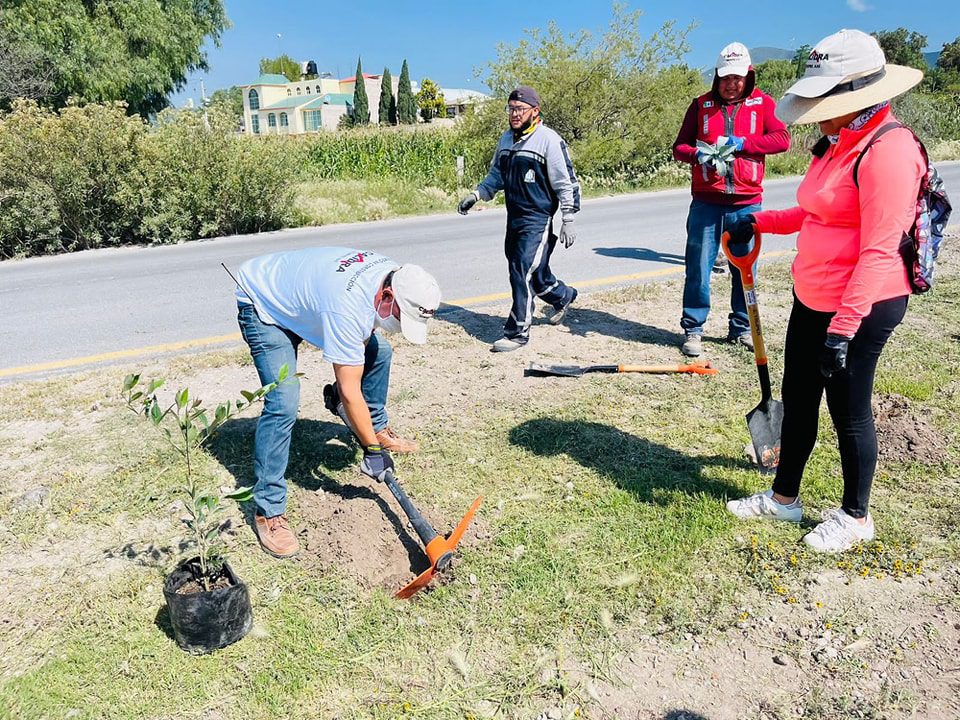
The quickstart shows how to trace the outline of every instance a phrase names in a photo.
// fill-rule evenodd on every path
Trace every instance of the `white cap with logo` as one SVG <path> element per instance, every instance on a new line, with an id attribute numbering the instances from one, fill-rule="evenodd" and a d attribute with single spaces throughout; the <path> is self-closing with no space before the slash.
<path id="1" fill-rule="evenodd" d="M 882 49 L 875 37 L 856 29 L 843 29 L 819 41 L 809 54 L 803 77 L 787 89 L 776 110 L 777 116 L 788 124 L 820 122 L 868 108 L 905 92 L 922 80 L 923 74 L 920 70 L 887 63 Z"/>
<path id="2" fill-rule="evenodd" d="M 749 51 L 743 43 L 735 42 L 727 45 L 721 51 L 716 64 L 716 70 L 718 77 L 724 77 L 730 75 L 746 76 L 750 69 L 752 63 Z"/>
<path id="3" fill-rule="evenodd" d="M 427 320 L 433 317 L 441 302 L 441 294 L 437 280 L 419 265 L 405 264 L 394 272 L 391 283 L 391 287 L 400 309 L 401 333 L 413 344 L 425 344 L 427 336 Z"/>

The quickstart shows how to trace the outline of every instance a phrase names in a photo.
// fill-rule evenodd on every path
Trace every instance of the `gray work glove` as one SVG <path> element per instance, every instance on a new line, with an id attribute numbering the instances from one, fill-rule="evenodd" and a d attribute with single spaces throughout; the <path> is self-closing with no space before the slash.
<path id="1" fill-rule="evenodd" d="M 460 215 L 466 215 L 471 208 L 476 204 L 480 198 L 476 191 L 473 191 L 463 198 L 460 202 L 457 209 Z"/>
<path id="2" fill-rule="evenodd" d="M 559 235 L 559 242 L 563 244 L 565 248 L 570 248 L 574 243 L 577 238 L 573 215 L 568 215 L 563 218 L 561 229 Z"/>
<path id="3" fill-rule="evenodd" d="M 394 462 L 388 451 L 379 445 L 371 445 L 364 448 L 364 455 L 360 467 L 362 473 L 374 479 L 382 482 L 387 471 L 394 471 Z"/>

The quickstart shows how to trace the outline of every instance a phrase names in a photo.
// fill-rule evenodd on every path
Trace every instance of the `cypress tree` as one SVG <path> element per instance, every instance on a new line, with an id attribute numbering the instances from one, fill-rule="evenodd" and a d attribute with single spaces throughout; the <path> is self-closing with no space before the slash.
<path id="1" fill-rule="evenodd" d="M 379 102 L 379 122 L 382 126 L 387 124 L 392 125 L 396 124 L 396 103 L 392 91 L 392 78 L 389 69 L 385 67 L 383 73 L 381 80 L 381 88 Z"/>
<path id="2" fill-rule="evenodd" d="M 355 79 L 355 86 L 353 102 L 354 108 L 354 116 L 353 125 L 358 126 L 365 125 L 369 123 L 370 114 L 369 109 L 369 104 L 364 82 L 360 58 L 358 58 L 358 62 Z"/>
<path id="3" fill-rule="evenodd" d="M 407 60 L 404 59 L 400 76 L 397 96 L 398 116 L 400 124 L 414 124 L 416 120 L 417 107 L 415 99 L 412 92 L 408 67 Z"/>

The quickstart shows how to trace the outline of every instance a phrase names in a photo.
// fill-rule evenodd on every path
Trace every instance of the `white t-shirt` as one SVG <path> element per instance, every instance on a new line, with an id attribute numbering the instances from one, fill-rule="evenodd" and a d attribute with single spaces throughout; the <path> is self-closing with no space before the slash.
<path id="1" fill-rule="evenodd" d="M 375 318 L 374 298 L 388 272 L 400 266 L 380 253 L 335 247 L 321 247 L 259 256 L 243 263 L 236 274 L 239 284 L 236 295 L 239 303 L 252 303 L 262 321 L 291 331 L 322 350 L 324 359 L 341 365 L 362 365 L 364 361 L 364 344 L 373 331 Z"/>

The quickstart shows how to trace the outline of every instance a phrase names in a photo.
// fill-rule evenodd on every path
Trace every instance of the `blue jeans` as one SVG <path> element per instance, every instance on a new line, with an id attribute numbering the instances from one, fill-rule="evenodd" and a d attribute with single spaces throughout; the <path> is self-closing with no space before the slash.
<path id="1" fill-rule="evenodd" d="M 256 429 L 254 455 L 254 497 L 257 513 L 267 518 L 285 513 L 287 489 L 285 477 L 293 428 L 299 407 L 300 391 L 299 379 L 293 377 L 265 396 L 263 407 Z M 281 366 L 287 364 L 291 376 L 296 372 L 298 348 L 302 340 L 297 334 L 280 327 L 262 322 L 252 305 L 242 303 L 238 308 L 238 321 L 242 335 L 249 347 L 261 384 L 265 385 L 276 380 Z M 374 430 L 379 431 L 389 424 L 385 407 L 388 390 L 392 348 L 386 340 L 374 333 L 366 344 L 361 390 L 369 408 Z"/>
<path id="2" fill-rule="evenodd" d="M 692 200 L 687 220 L 687 241 L 685 255 L 685 276 L 681 325 L 686 334 L 701 334 L 710 309 L 710 284 L 712 268 L 720 249 L 720 238 L 724 228 L 742 216 L 759 211 L 762 205 L 732 206 L 722 205 Z M 749 322 L 740 273 L 731 266 L 732 285 L 730 298 L 731 312 L 728 317 L 729 323 L 729 336 L 734 337 L 750 331 Z"/>

